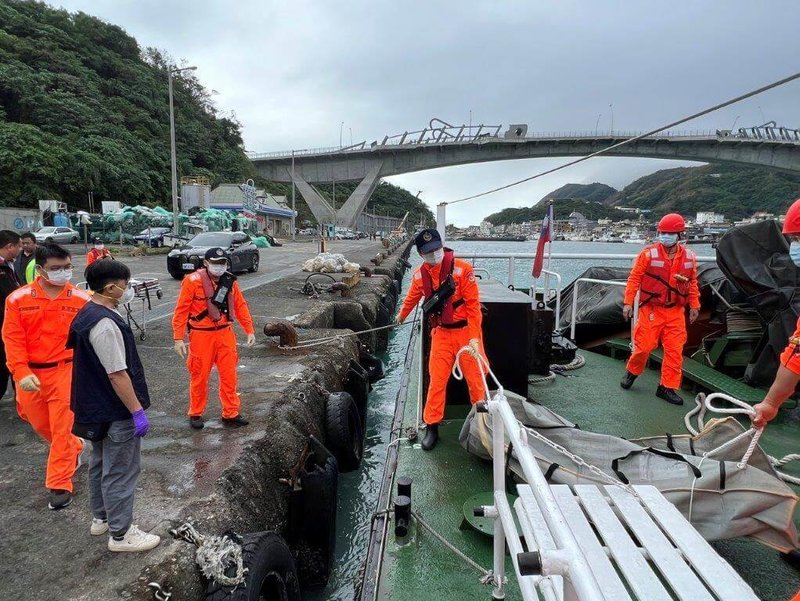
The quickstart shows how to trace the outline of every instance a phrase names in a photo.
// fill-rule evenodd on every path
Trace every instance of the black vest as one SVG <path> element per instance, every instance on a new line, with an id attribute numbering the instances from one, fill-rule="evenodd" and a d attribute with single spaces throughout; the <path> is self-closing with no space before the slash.
<path id="1" fill-rule="evenodd" d="M 101 319 L 110 318 L 117 324 L 123 336 L 127 369 L 138 399 L 144 409 L 150 407 L 150 399 L 144 375 L 144 371 L 136 349 L 134 334 L 123 318 L 116 312 L 94 302 L 88 302 L 79 312 L 72 322 L 66 347 L 74 349 L 71 396 L 71 406 L 76 422 L 86 424 L 111 422 L 130 418 L 131 414 L 115 392 L 105 369 L 95 352 L 89 338 L 91 330 Z"/>

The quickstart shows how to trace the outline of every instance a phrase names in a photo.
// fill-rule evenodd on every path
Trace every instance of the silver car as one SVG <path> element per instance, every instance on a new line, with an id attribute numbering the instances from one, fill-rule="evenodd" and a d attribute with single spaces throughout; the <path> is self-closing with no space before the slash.
<path id="1" fill-rule="evenodd" d="M 68 227 L 60 227 L 48 226 L 40 229 L 34 233 L 37 242 L 54 242 L 63 244 L 66 243 L 78 243 L 80 235 L 79 232 Z"/>

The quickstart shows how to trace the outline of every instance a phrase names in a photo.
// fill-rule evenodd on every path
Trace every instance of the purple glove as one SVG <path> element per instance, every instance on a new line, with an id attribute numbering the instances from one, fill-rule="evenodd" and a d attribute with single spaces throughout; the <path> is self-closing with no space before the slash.
<path id="1" fill-rule="evenodd" d="M 145 413 L 144 409 L 140 409 L 132 414 L 132 418 L 134 423 L 134 437 L 144 437 L 147 433 L 149 429 L 149 421 Z"/>

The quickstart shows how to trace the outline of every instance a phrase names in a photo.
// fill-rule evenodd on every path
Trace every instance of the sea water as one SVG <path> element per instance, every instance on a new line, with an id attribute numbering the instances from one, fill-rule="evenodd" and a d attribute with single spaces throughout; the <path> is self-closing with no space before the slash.
<path id="1" fill-rule="evenodd" d="M 389 443 L 397 393 L 411 330 L 408 326 L 395 329 L 390 336 L 387 350 L 381 357 L 385 364 L 385 378 L 374 385 L 368 404 L 365 449 L 360 470 L 340 475 L 337 521 L 337 536 L 334 569 L 326 589 L 304 594 L 304 599 L 312 601 L 351 601 L 354 597 L 360 570 L 366 556 L 372 514 L 378 509 L 376 505 Z M 489 253 L 520 254 L 536 252 L 536 242 L 466 242 L 454 241 L 446 243 L 460 256 Z M 644 245 L 612 243 L 556 241 L 552 243 L 552 253 L 582 253 L 636 255 Z M 631 258 L 613 261 L 588 259 L 552 260 L 548 269 L 562 274 L 564 286 L 590 267 L 597 266 L 630 266 Z M 501 259 L 476 259 L 475 267 L 487 269 L 495 277 L 508 284 L 508 261 Z M 532 282 L 532 259 L 518 259 L 515 264 L 514 285 L 518 288 L 528 288 Z M 710 245 L 691 245 L 692 250 L 701 256 L 714 256 L 715 252 Z M 412 271 L 408 270 L 405 276 L 401 298 L 407 289 Z M 412 250 L 410 260 L 415 267 L 420 263 L 418 255 Z"/>

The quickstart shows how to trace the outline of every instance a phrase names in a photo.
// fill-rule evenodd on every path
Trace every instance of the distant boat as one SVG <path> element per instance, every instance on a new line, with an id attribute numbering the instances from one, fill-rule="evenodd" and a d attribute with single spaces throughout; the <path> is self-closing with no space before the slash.
<path id="1" fill-rule="evenodd" d="M 495 237 L 481 236 L 466 236 L 460 239 L 463 241 L 471 241 L 494 242 L 522 242 L 526 241 L 526 237 L 521 235 L 519 236 L 499 236 Z"/>
<path id="2" fill-rule="evenodd" d="M 648 242 L 642 238 L 636 237 L 634 238 L 628 238 L 624 239 L 625 244 L 626 243 L 633 244 L 640 244 L 644 245 Z"/>

